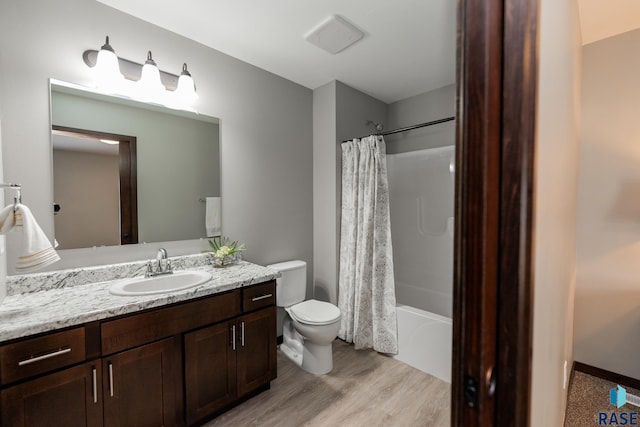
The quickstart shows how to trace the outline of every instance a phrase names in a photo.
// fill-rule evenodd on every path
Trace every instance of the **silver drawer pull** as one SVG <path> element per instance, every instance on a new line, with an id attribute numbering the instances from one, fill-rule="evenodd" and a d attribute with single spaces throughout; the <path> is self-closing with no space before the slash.
<path id="1" fill-rule="evenodd" d="M 92 368 L 92 384 L 93 402 L 97 404 L 97 372 L 96 367 Z"/>
<path id="2" fill-rule="evenodd" d="M 43 360 L 62 355 L 71 352 L 71 348 L 66 348 L 56 351 L 39 356 L 30 358 L 22 361 L 18 362 L 18 366 L 23 366 Z"/>
<path id="3" fill-rule="evenodd" d="M 236 330 L 235 325 L 232 325 L 231 329 L 232 343 L 232 349 L 235 350 L 236 350 Z"/>
<path id="4" fill-rule="evenodd" d="M 272 294 L 266 294 L 261 296 L 252 298 L 252 302 L 253 302 L 261 300 L 272 297 L 274 295 Z"/>
<path id="5" fill-rule="evenodd" d="M 245 345 L 245 323 L 243 320 L 241 323 L 241 346 L 244 347 Z"/>
<path id="6" fill-rule="evenodd" d="M 109 389 L 110 397 L 113 397 L 114 395 L 114 390 L 113 371 L 113 365 L 110 361 L 108 364 L 109 384 Z"/>

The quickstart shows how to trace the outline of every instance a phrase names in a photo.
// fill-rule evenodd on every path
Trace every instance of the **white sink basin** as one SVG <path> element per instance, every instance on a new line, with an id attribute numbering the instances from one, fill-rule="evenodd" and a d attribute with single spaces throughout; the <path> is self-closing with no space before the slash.
<path id="1" fill-rule="evenodd" d="M 166 293 L 182 290 L 199 285 L 207 281 L 212 277 L 210 273 L 202 271 L 187 270 L 177 271 L 171 274 L 155 276 L 147 278 L 143 276 L 127 279 L 117 280 L 109 289 L 110 293 L 116 295 L 130 296 L 135 295 L 146 295 Z"/>

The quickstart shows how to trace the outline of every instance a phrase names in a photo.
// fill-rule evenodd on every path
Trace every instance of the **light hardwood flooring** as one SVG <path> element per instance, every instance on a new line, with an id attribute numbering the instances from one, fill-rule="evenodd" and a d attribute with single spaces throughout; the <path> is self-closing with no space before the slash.
<path id="1" fill-rule="evenodd" d="M 353 427 L 362 426 L 372 427 L 377 426 L 422 426 L 437 427 L 450 425 L 450 387 L 447 383 L 391 358 L 370 350 L 354 350 L 352 346 L 337 339 L 333 344 L 334 368 L 330 374 L 317 376 L 307 373 L 296 366 L 278 351 L 278 378 L 271 383 L 271 388 L 207 423 L 204 427 L 239 426 L 276 426 L 280 427 L 319 426 Z"/>

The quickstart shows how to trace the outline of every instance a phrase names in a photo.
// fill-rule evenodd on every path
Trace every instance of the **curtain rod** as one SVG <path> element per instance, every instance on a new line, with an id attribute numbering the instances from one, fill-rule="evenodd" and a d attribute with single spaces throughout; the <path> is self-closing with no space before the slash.
<path id="1" fill-rule="evenodd" d="M 389 131 L 375 134 L 375 135 L 380 136 L 384 136 L 408 131 L 424 127 L 438 124 L 455 120 L 455 117 L 449 117 L 445 118 L 432 121 L 410 126 Z M 342 143 L 352 141 L 350 140 L 346 140 Z M 365 136 L 358 138 L 359 140 L 367 136 Z"/>

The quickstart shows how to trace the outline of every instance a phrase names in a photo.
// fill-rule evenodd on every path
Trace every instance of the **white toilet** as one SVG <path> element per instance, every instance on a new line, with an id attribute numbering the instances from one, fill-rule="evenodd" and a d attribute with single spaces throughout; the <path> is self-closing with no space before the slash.
<path id="1" fill-rule="evenodd" d="M 306 291 L 306 265 L 304 261 L 294 260 L 266 266 L 281 272 L 281 277 L 276 280 L 276 305 L 285 308 L 286 314 L 283 325 L 283 342 L 280 348 L 285 355 L 304 370 L 314 374 L 326 374 L 333 369 L 332 344 L 339 330 L 341 313 L 338 307 L 330 303 L 312 299 L 305 301 Z"/>

